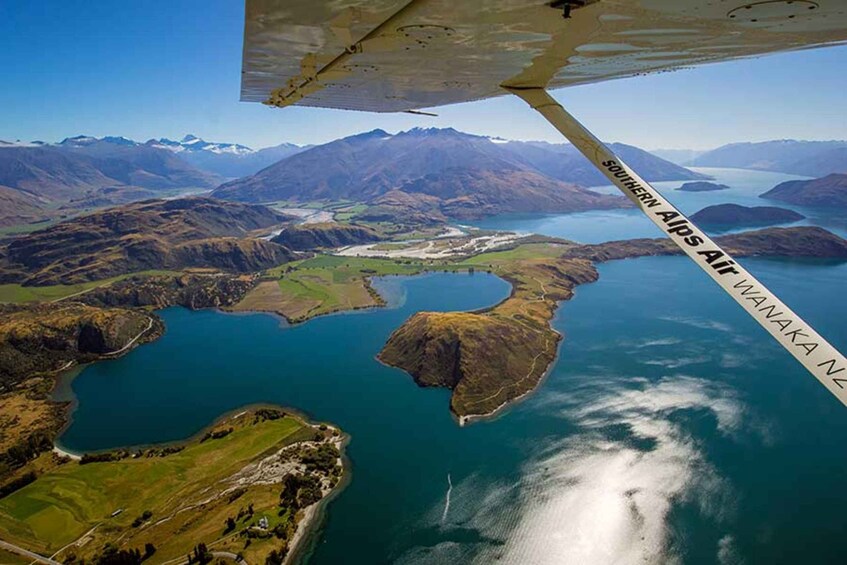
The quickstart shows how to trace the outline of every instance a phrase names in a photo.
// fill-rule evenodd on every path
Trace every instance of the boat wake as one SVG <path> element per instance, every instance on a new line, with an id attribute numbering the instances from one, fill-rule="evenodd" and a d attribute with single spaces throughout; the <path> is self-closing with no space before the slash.
<path id="1" fill-rule="evenodd" d="M 453 487 L 450 472 L 447 476 L 448 485 L 448 489 L 446 495 L 445 504 L 441 519 L 441 523 L 444 524 L 446 520 L 450 507 L 451 495 Z"/>

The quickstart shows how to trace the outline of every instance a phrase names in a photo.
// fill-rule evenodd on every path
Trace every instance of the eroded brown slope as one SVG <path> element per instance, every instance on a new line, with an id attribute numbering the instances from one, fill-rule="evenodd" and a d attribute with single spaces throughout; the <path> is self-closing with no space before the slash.
<path id="1" fill-rule="evenodd" d="M 151 200 L 114 208 L 70 220 L 30 234 L 10 242 L 5 254 L 5 270 L 21 282 L 32 285 L 69 284 L 101 279 L 143 270 L 207 267 L 236 272 L 252 272 L 283 263 L 293 258 L 292 252 L 284 246 L 250 236 L 252 232 L 279 225 L 291 219 L 264 206 L 240 204 L 196 197 L 172 200 Z"/>
<path id="2" fill-rule="evenodd" d="M 54 436 L 65 423 L 67 418 L 66 403 L 56 403 L 49 397 L 58 374 L 76 364 L 118 357 L 136 346 L 158 338 L 164 330 L 162 322 L 154 315 L 143 311 L 118 308 L 96 308 L 78 303 L 63 302 L 28 305 L 0 305 L 0 483 L 4 483 L 41 452 L 51 449 Z"/>
<path id="3" fill-rule="evenodd" d="M 323 223 L 308 223 L 293 225 L 286 228 L 277 236 L 272 239 L 272 241 L 297 251 L 306 251 L 324 248 L 335 248 L 350 245 L 374 242 L 383 239 L 382 235 L 372 228 L 363 225 L 349 224 L 343 224 L 335 222 L 327 222 Z"/>

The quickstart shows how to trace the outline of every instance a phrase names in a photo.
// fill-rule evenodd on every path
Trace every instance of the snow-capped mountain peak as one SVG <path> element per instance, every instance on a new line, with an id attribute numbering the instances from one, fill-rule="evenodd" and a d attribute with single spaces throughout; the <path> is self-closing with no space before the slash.
<path id="1" fill-rule="evenodd" d="M 0 148 L 15 147 L 41 147 L 47 145 L 49 145 L 42 141 L 33 141 L 29 142 L 17 140 L 10 142 L 11 141 L 0 140 Z"/>
<path id="2" fill-rule="evenodd" d="M 108 136 L 101 138 L 101 142 L 102 141 L 118 145 L 131 146 L 135 146 L 140 145 L 140 143 L 122 136 Z"/>
<path id="3" fill-rule="evenodd" d="M 79 135 L 72 137 L 66 138 L 57 144 L 63 146 L 81 146 L 90 145 L 97 142 L 99 140 L 95 137 L 83 135 Z"/>
<path id="4" fill-rule="evenodd" d="M 253 149 L 239 144 L 229 143 L 220 143 L 208 142 L 192 134 L 188 134 L 179 141 L 175 141 L 165 138 L 161 138 L 157 140 L 151 140 L 148 144 L 170 150 L 174 152 L 193 151 L 191 152 L 204 151 L 219 154 L 246 155 L 254 153 Z"/>

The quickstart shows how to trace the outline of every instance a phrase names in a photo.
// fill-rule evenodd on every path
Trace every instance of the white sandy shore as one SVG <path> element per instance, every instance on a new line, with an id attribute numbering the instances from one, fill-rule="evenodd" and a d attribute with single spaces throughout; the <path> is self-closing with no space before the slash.
<path id="1" fill-rule="evenodd" d="M 66 451 L 59 447 L 54 445 L 53 449 L 52 451 L 58 455 L 62 457 L 66 457 L 71 459 L 77 461 L 81 460 L 81 456 Z"/>

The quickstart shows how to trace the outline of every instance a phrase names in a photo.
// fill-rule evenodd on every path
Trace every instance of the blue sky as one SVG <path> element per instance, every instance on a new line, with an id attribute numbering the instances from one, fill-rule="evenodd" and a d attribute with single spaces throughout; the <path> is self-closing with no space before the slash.
<path id="1" fill-rule="evenodd" d="M 179 138 L 189 132 L 214 141 L 233 141 L 260 148 L 282 142 L 317 143 L 379 127 L 391 132 L 412 127 L 453 127 L 468 132 L 517 139 L 559 140 L 555 131 L 519 101 L 508 97 L 438 109 L 438 118 L 297 108 L 280 110 L 239 101 L 243 5 L 240 0 L 96 1 L 3 0 L 0 4 L 0 65 L 4 75 L 0 92 L 0 139 L 56 141 L 71 135 L 121 135 L 141 140 L 157 137 Z M 809 139 L 847 139 L 847 46 L 778 55 L 557 91 L 554 95 L 601 138 L 652 148 L 709 148 L 730 142 L 786 138 Z"/>

